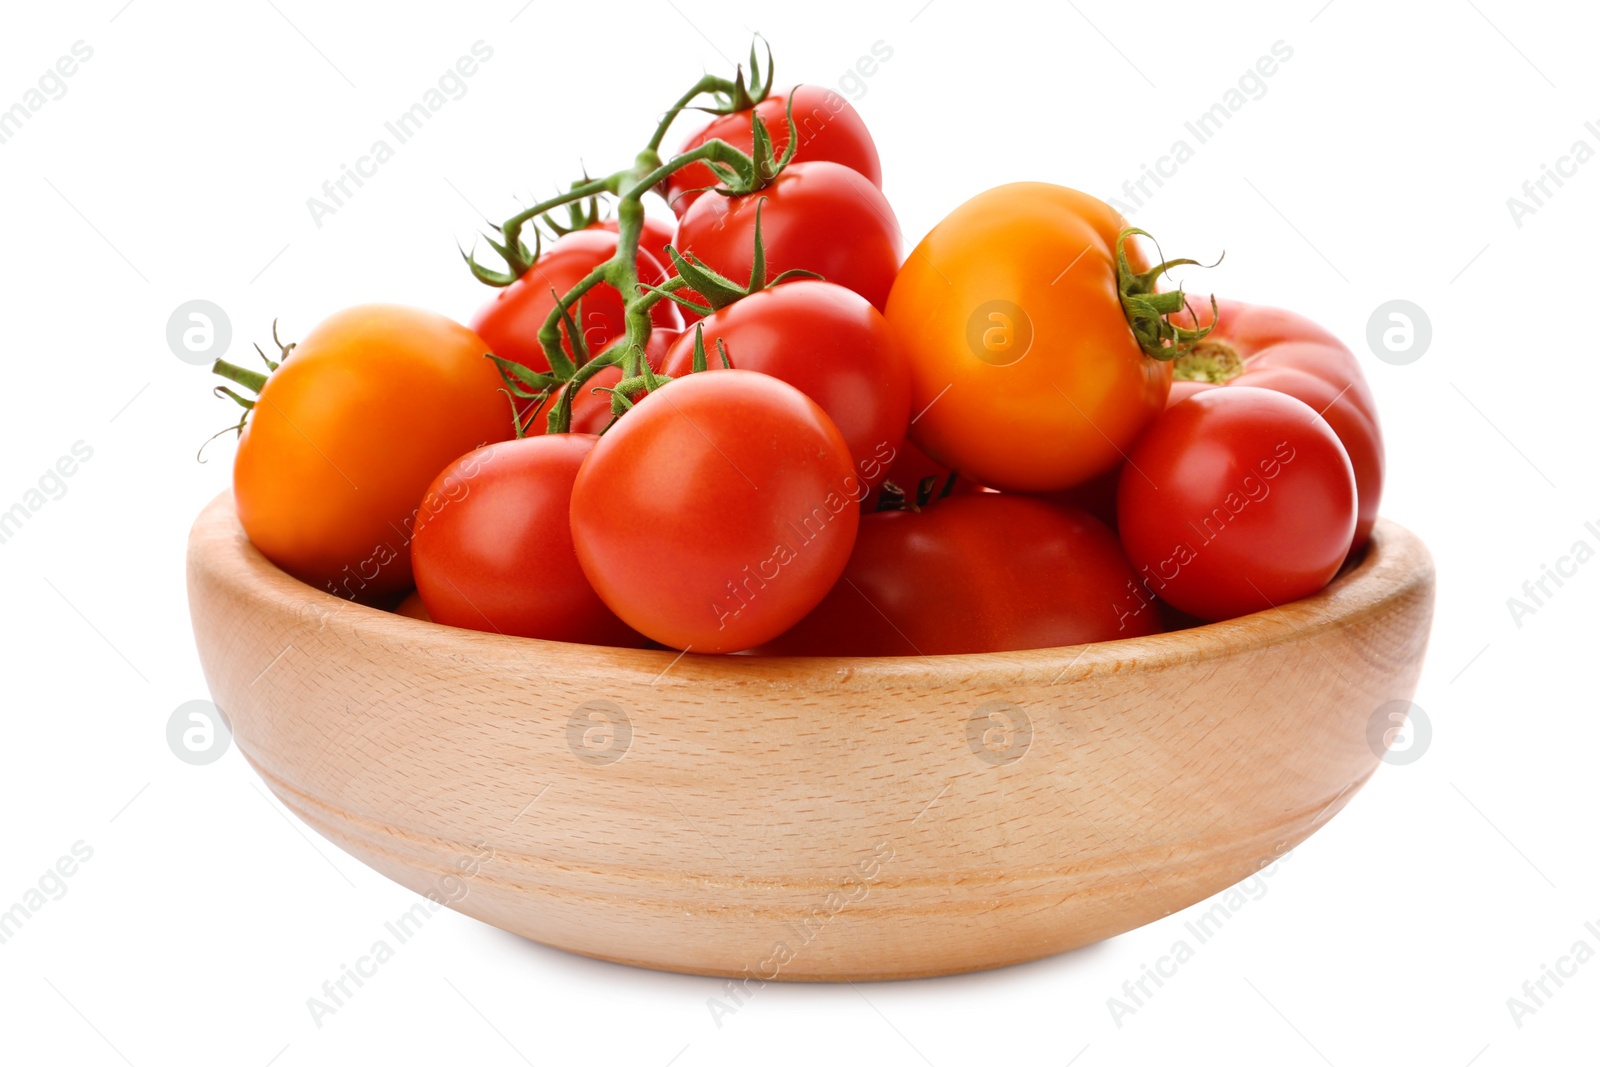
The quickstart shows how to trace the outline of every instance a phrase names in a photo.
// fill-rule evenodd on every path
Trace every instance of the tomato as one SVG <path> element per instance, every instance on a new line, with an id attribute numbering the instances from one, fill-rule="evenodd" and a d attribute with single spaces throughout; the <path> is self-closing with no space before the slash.
<path id="1" fill-rule="evenodd" d="M 513 431 L 498 372 L 484 356 L 485 344 L 472 330 L 434 313 L 407 307 L 368 304 L 338 312 L 312 330 L 268 378 L 243 430 L 233 468 L 233 488 L 239 519 L 252 543 L 269 559 L 296 578 L 341 597 L 373 602 L 411 587 L 410 543 L 417 506 L 431 480 L 445 464 L 484 443 L 505 440 Z"/>
<path id="2" fill-rule="evenodd" d="M 793 90 L 793 117 L 800 140 L 791 162 L 828 161 L 851 168 L 876 186 L 882 185 L 881 166 L 877 150 L 858 112 L 839 94 L 823 87 L 802 85 Z M 693 163 L 673 173 L 660 189 L 680 218 L 706 189 L 720 184 L 714 173 L 703 163 Z M 720 139 L 749 155 L 754 144 L 750 109 L 719 117 L 684 142 L 680 155 L 714 139 Z M 788 116 L 789 91 L 771 93 L 753 109 L 765 123 L 776 156 L 781 158 L 789 142 Z"/>
<path id="3" fill-rule="evenodd" d="M 919 511 L 885 511 L 863 517 L 855 549 L 840 581 L 805 620 L 759 651 L 773 654 L 865 656 L 962 654 L 1062 646 L 1161 632 L 1159 613 L 1140 592 L 1134 572 L 1110 528 L 1087 514 L 1029 496 L 974 492 L 937 501 Z"/>
<path id="4" fill-rule="evenodd" d="M 742 284 L 748 280 L 752 270 L 756 216 L 758 204 L 769 278 L 791 269 L 806 269 L 860 294 L 882 311 L 899 266 L 901 245 L 898 225 L 886 198 L 869 179 L 843 165 L 830 162 L 792 163 L 769 185 L 755 193 L 737 197 L 709 196 L 698 198 L 681 219 L 678 232 L 679 250 L 686 255 L 693 253 L 713 269 Z"/>
<path id="5" fill-rule="evenodd" d="M 445 468 L 431 484 L 423 500 L 413 545 L 417 588 L 431 620 L 447 625 L 518 636 L 583 643 L 641 647 L 646 643 L 603 604 L 580 569 L 572 541 L 569 514 L 574 479 L 599 438 L 587 434 L 572 433 L 496 443 L 463 456 Z"/>
<path id="6" fill-rule="evenodd" d="M 647 252 L 658 261 L 669 275 L 673 270 L 669 258 L 664 251 L 666 247 L 674 242 L 676 230 L 674 224 L 651 216 L 646 216 L 643 222 L 639 244 L 640 250 Z M 618 219 L 612 218 L 594 224 L 588 228 L 592 230 L 597 229 L 617 233 L 619 229 Z"/>
<path id="7" fill-rule="evenodd" d="M 1073 190 L 1041 183 L 1018 183 L 993 189 L 965 202 L 935 227 L 907 260 L 896 281 L 885 313 L 911 363 L 912 409 L 920 414 L 909 436 L 933 458 L 984 485 L 1010 491 L 1049 492 L 1076 486 L 1115 467 L 1145 426 L 1162 410 L 1170 384 L 1171 366 L 1145 355 L 1130 328 L 1118 296 L 1116 241 L 1125 221 L 1105 203 Z M 1131 241 L 1126 252 L 1135 272 L 1146 265 Z"/>
<path id="8" fill-rule="evenodd" d="M 472 325 L 495 355 L 541 372 L 551 369 L 536 335 L 559 298 L 575 287 L 597 266 L 609 260 L 616 252 L 618 236 L 603 229 L 586 229 L 567 234 L 544 250 L 533 267 L 510 285 L 503 288 L 473 317 Z M 595 355 L 626 334 L 623 296 L 603 283 L 588 292 L 572 316 L 580 329 L 589 355 Z M 668 277 L 660 262 L 641 246 L 636 262 L 640 281 L 659 285 Z M 682 328 L 682 319 L 673 303 L 664 299 L 652 308 L 652 325 L 674 329 Z M 570 339 L 563 338 L 564 349 L 572 356 Z"/>
<path id="9" fill-rule="evenodd" d="M 1308 403 L 1328 423 L 1343 444 L 1354 469 L 1360 512 L 1350 548 L 1353 552 L 1365 545 L 1377 518 L 1384 477 L 1385 457 L 1375 400 L 1355 355 L 1330 332 L 1297 314 L 1274 308 L 1220 300 L 1214 330 L 1188 355 L 1175 362 L 1173 394 L 1180 398 L 1224 384 L 1272 389 Z M 1210 304 L 1191 298 L 1190 303 L 1202 323 L 1212 322 Z M 1192 375 L 1200 380 L 1178 380 Z"/>
<path id="10" fill-rule="evenodd" d="M 815 280 L 793 280 L 739 300 L 707 317 L 702 330 L 709 371 L 724 368 L 718 345 L 720 341 L 734 367 L 768 374 L 799 388 L 828 414 L 846 441 L 861 480 L 870 487 L 881 483 L 903 442 L 909 415 L 909 386 L 905 362 L 883 316 L 861 296 L 840 286 Z M 691 373 L 697 330 L 689 329 L 670 348 L 663 370 L 675 378 Z"/>
<path id="11" fill-rule="evenodd" d="M 855 540 L 863 487 L 854 472 L 846 442 L 821 408 L 792 385 L 753 371 L 727 370 L 678 378 L 646 397 L 603 436 L 578 474 L 571 503 L 572 535 L 583 571 L 606 604 L 636 630 L 670 647 L 707 653 L 742 651 L 778 636 L 815 607 L 840 575 Z"/>
<path id="12" fill-rule="evenodd" d="M 902 499 L 916 502 L 924 484 L 929 483 L 930 500 L 942 498 L 953 494 L 976 491 L 982 488 L 968 480 L 956 476 L 949 470 L 931 459 L 908 438 L 898 450 L 883 480 L 863 504 L 864 511 L 877 511 L 884 494 L 883 486 L 891 483 L 901 490 Z"/>
<path id="13" fill-rule="evenodd" d="M 1337 436 L 1311 407 L 1285 394 L 1261 388 L 1238 387 L 1206 391 L 1170 407 L 1146 432 L 1130 455 L 1118 489 L 1119 532 L 1124 546 L 1146 589 L 1184 612 L 1213 622 L 1310 596 L 1329 582 L 1345 558 L 1357 520 L 1356 486 L 1352 466 Z"/>
<path id="14" fill-rule="evenodd" d="M 1117 495 L 1122 469 L 1120 464 L 1103 474 L 1070 489 L 1049 495 L 1050 499 L 1064 506 L 1076 508 L 1086 511 L 1114 529 L 1117 527 Z"/>

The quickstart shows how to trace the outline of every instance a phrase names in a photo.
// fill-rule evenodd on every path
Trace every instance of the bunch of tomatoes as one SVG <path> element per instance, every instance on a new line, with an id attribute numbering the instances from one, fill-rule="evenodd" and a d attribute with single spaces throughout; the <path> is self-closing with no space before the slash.
<path id="1" fill-rule="evenodd" d="M 512 218 L 488 241 L 506 269 L 467 262 L 497 293 L 464 325 L 421 309 L 365 305 L 333 315 L 257 372 L 218 362 L 242 415 L 233 491 L 249 539 L 284 571 L 337 595 L 472 629 L 560 641 L 716 653 L 796 655 L 928 655 L 1052 647 L 1141 635 L 1264 609 L 1317 592 L 1370 537 L 1382 488 L 1383 452 L 1373 397 L 1351 352 L 1326 330 L 1290 312 L 1186 295 L 1165 281 L 1174 262 L 1147 259 L 1148 237 L 1095 197 L 1043 182 L 999 186 L 956 208 L 906 256 L 875 146 L 858 113 L 836 93 L 807 85 L 774 92 L 771 60 L 750 52 L 749 79 L 706 76 L 676 101 L 630 167 L 574 185 Z M 690 107 L 714 115 L 674 156 L 660 153 L 669 126 Z M 676 218 L 645 214 L 646 198 L 662 200 Z"/>

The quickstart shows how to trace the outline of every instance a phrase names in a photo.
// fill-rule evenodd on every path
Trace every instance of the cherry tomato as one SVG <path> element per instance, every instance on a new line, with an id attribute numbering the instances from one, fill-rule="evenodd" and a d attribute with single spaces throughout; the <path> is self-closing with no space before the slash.
<path id="1" fill-rule="evenodd" d="M 714 195 L 698 198 L 681 219 L 678 232 L 679 252 L 695 255 L 717 271 L 743 285 L 751 274 L 758 203 L 769 278 L 791 269 L 806 269 L 860 294 L 882 311 L 900 264 L 901 240 L 893 211 L 877 186 L 858 172 L 833 162 L 792 163 L 769 185 L 756 193 L 735 197 Z"/>
<path id="2" fill-rule="evenodd" d="M 1215 328 L 1189 355 L 1176 361 L 1173 395 L 1180 399 L 1222 384 L 1273 389 L 1305 402 L 1321 414 L 1344 445 L 1355 473 L 1359 505 L 1358 520 L 1350 548 L 1353 552 L 1365 545 L 1377 518 L 1384 477 L 1384 451 L 1375 400 L 1355 355 L 1332 334 L 1312 321 L 1289 311 L 1219 299 Z M 1191 298 L 1190 304 L 1203 324 L 1212 322 L 1210 303 Z M 1177 380 L 1192 374 L 1201 380 Z"/>
<path id="3" fill-rule="evenodd" d="M 536 335 L 557 301 L 617 251 L 617 234 L 601 229 L 588 229 L 569 233 L 544 250 L 533 267 L 478 310 L 471 324 L 495 355 L 541 372 L 551 369 Z M 590 356 L 596 355 L 626 333 L 623 298 L 611 286 L 602 284 L 588 291 L 574 315 Z M 661 284 L 668 276 L 658 260 L 641 246 L 637 259 L 637 272 L 642 283 Z M 673 302 L 664 300 L 652 307 L 653 325 L 680 330 L 683 322 Z M 570 339 L 563 338 L 564 349 L 572 356 Z"/>
<path id="4" fill-rule="evenodd" d="M 850 103 L 834 91 L 816 86 L 802 85 L 793 90 L 793 117 L 800 140 L 792 162 L 828 161 L 844 165 L 867 178 L 873 185 L 881 187 L 882 179 L 879 155 L 862 119 Z M 680 218 L 706 189 L 718 185 L 717 177 L 704 163 L 694 163 L 675 172 L 663 183 L 662 192 Z M 684 142 L 680 155 L 716 138 L 748 154 L 754 143 L 750 109 L 719 117 Z M 789 91 L 774 92 L 755 107 L 767 129 L 776 156 L 781 157 L 789 142 L 788 115 Z"/>
<path id="5" fill-rule="evenodd" d="M 599 439 L 591 435 L 571 433 L 503 442 L 475 450 L 447 466 L 431 484 L 423 500 L 414 543 L 417 590 L 430 617 L 440 624 L 518 636 L 583 643 L 642 647 L 645 642 L 603 605 L 579 567 L 568 520 L 574 479 Z"/>
<path id="6" fill-rule="evenodd" d="M 881 483 L 903 442 L 909 415 L 909 387 L 905 362 L 883 316 L 861 296 L 838 285 L 813 280 L 793 280 L 739 300 L 707 317 L 702 328 L 708 370 L 724 369 L 718 341 L 736 368 L 769 374 L 799 388 L 828 414 L 847 442 L 860 479 L 870 487 Z M 663 370 L 676 379 L 692 372 L 697 329 L 688 329 L 669 350 Z"/>
<path id="7" fill-rule="evenodd" d="M 410 543 L 417 506 L 430 481 L 444 465 L 481 444 L 507 439 L 514 432 L 497 371 L 483 356 L 486 346 L 473 331 L 433 312 L 399 306 L 365 305 L 338 312 L 312 330 L 268 378 L 243 430 L 233 468 L 233 491 L 240 522 L 256 549 L 292 576 L 341 597 L 371 603 L 411 587 Z"/>
<path id="8" fill-rule="evenodd" d="M 1117 499 L 1121 540 L 1146 589 L 1182 611 L 1214 622 L 1306 597 L 1327 585 L 1345 558 L 1357 520 L 1356 487 L 1351 464 L 1336 435 L 1311 407 L 1285 394 L 1260 388 L 1241 387 L 1206 391 L 1169 408 L 1140 439 L 1122 473 Z"/>
<path id="9" fill-rule="evenodd" d="M 1145 355 L 1130 328 L 1117 294 L 1116 241 L 1126 223 L 1109 206 L 1083 193 L 1043 183 L 1021 183 L 995 188 L 964 203 L 936 226 L 907 260 L 895 282 L 886 315 L 911 363 L 913 412 L 921 412 L 909 436 L 933 458 L 984 485 L 1010 491 L 1047 492 L 1073 487 L 1115 467 L 1145 426 L 1162 410 L 1170 384 L 1171 366 Z M 1146 268 L 1140 252 L 1130 241 L 1127 256 L 1135 272 Z"/>
<path id="10" fill-rule="evenodd" d="M 1140 588 L 1112 530 L 1087 514 L 1029 496 L 974 492 L 937 501 L 919 511 L 885 511 L 863 517 L 855 549 L 840 581 L 810 616 L 759 651 L 775 654 L 865 656 L 965 654 L 1070 645 L 1161 632 L 1160 615 Z"/>
<path id="11" fill-rule="evenodd" d="M 644 398 L 603 436 L 577 476 L 571 507 L 572 535 L 583 571 L 606 604 L 637 631 L 674 648 L 706 653 L 741 651 L 773 638 L 813 609 L 840 575 L 854 542 L 864 488 L 854 473 L 847 444 L 822 409 L 792 385 L 753 371 L 730 370 L 678 378 Z"/>

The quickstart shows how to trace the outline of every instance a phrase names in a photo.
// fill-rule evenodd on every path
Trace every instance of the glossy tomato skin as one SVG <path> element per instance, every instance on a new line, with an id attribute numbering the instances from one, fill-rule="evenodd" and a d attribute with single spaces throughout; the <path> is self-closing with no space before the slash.
<path id="1" fill-rule="evenodd" d="M 875 144 L 857 110 L 838 93 L 820 86 L 800 85 L 793 90 L 793 116 L 799 140 L 792 162 L 827 161 L 847 166 L 881 188 L 882 181 L 880 160 Z M 666 180 L 661 191 L 681 218 L 706 189 L 718 184 L 717 178 L 706 164 L 694 163 L 677 171 Z M 750 110 L 719 117 L 684 142 L 680 154 L 717 138 L 748 154 L 754 142 Z M 789 142 L 788 117 L 789 91 L 779 91 L 770 95 L 753 109 L 761 117 L 772 140 L 775 155 L 781 157 Z"/>
<path id="2" fill-rule="evenodd" d="M 760 650 L 764 653 L 791 655 L 889 656 L 979 653 L 1071 645 L 1161 632 L 1159 612 L 1137 587 L 1135 574 L 1111 529 L 1086 513 L 1027 496 L 982 492 L 953 496 L 918 511 L 885 511 L 863 517 L 856 547 L 842 577 L 822 603 L 799 624 Z"/>
<path id="3" fill-rule="evenodd" d="M 859 477 L 870 488 L 882 482 L 903 444 L 909 413 L 909 382 L 905 361 L 883 316 L 862 296 L 830 282 L 794 280 L 741 299 L 709 316 L 702 324 L 708 371 L 724 368 L 718 346 L 719 339 L 735 368 L 766 373 L 799 388 L 828 414 L 847 442 Z M 668 352 L 663 370 L 676 379 L 692 372 L 696 329 L 685 330 Z"/>
<path id="4" fill-rule="evenodd" d="M 431 620 L 447 625 L 517 636 L 581 643 L 643 648 L 646 641 L 621 622 L 600 600 L 579 567 L 570 532 L 569 512 L 574 479 L 598 440 L 593 435 L 570 433 L 502 442 L 473 451 L 447 466 L 429 487 L 421 508 L 414 545 L 417 590 Z"/>
<path id="5" fill-rule="evenodd" d="M 1118 491 L 1119 534 L 1144 587 L 1179 610 L 1209 621 L 1230 618 L 1299 599 L 1318 591 L 1330 581 L 1345 558 L 1357 517 L 1355 477 L 1345 450 L 1332 430 L 1304 403 L 1282 393 L 1255 387 L 1208 390 L 1172 406 L 1149 428 L 1129 457 Z"/>
<path id="6" fill-rule="evenodd" d="M 1051 492 L 1071 488 L 1115 467 L 1143 428 L 1162 410 L 1171 381 L 1171 365 L 1144 356 L 1127 322 L 1118 297 L 1115 257 L 1116 238 L 1126 224 L 1107 204 L 1075 190 L 1041 183 L 1020 183 L 991 189 L 958 207 L 929 233 L 900 270 L 885 313 L 911 363 L 912 411 L 922 412 L 910 432 L 914 441 L 935 459 L 984 485 L 1008 491 Z M 1136 271 L 1146 266 L 1138 247 L 1128 243 L 1129 261 Z"/>
<path id="7" fill-rule="evenodd" d="M 1281 309 L 1218 299 L 1215 327 L 1207 340 L 1228 345 L 1244 360 L 1244 371 L 1224 384 L 1271 389 L 1297 398 L 1319 412 L 1344 445 L 1355 473 L 1360 512 L 1350 548 L 1354 553 L 1366 544 L 1378 515 L 1385 473 L 1385 454 L 1375 399 L 1355 355 L 1328 330 L 1298 314 Z M 1172 394 L 1179 399 L 1217 386 L 1204 381 L 1174 381 Z M 1189 299 L 1201 322 L 1213 322 L 1209 302 Z"/>
<path id="8" fill-rule="evenodd" d="M 246 534 L 265 556 L 293 576 L 337 596 L 372 603 L 408 588 L 411 584 L 410 542 L 417 508 L 427 486 L 443 466 L 479 445 L 506 439 L 514 432 L 497 371 L 485 357 L 483 340 L 467 328 L 433 312 L 400 306 L 363 305 L 335 313 L 307 334 L 267 381 L 241 435 L 233 471 L 234 502 Z"/>
<path id="9" fill-rule="evenodd" d="M 579 473 L 572 496 L 571 524 L 580 564 L 601 597 L 627 624 L 672 648 L 708 653 L 742 651 L 775 637 L 813 609 L 840 575 L 854 543 L 863 488 L 853 469 L 847 444 L 823 411 L 795 387 L 755 371 L 731 370 L 678 378 L 645 398 L 604 435 Z"/>
<path id="10" fill-rule="evenodd" d="M 698 199 L 681 219 L 678 232 L 679 248 L 686 255 L 691 252 L 714 269 L 742 284 L 748 280 L 752 269 L 757 205 L 761 205 L 761 223 L 768 278 L 790 269 L 807 269 L 866 298 L 876 308 L 882 311 L 900 263 L 901 240 L 893 211 L 877 186 L 854 170 L 833 162 L 792 163 L 766 188 L 745 196 L 706 195 Z"/>
<path id="11" fill-rule="evenodd" d="M 565 295 L 599 265 L 610 259 L 616 252 L 618 235 L 604 229 L 585 229 L 565 235 L 544 250 L 533 267 L 510 285 L 503 288 L 473 316 L 472 325 L 496 356 L 542 372 L 550 369 L 536 334 L 555 305 L 558 295 Z M 623 299 L 615 289 L 603 284 L 590 290 L 582 299 L 581 320 L 574 314 L 591 357 L 626 334 Z M 668 277 L 658 260 L 641 246 L 636 260 L 640 281 L 658 285 Z M 661 301 L 651 309 L 653 325 L 680 330 L 683 321 L 671 301 Z M 563 339 L 564 349 L 571 355 L 571 344 Z"/>

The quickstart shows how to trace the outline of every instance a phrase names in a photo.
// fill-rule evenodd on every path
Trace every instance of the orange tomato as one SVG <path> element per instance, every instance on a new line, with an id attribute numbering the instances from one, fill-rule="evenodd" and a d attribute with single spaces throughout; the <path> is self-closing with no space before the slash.
<path id="1" fill-rule="evenodd" d="M 238 516 L 252 543 L 270 560 L 295 577 L 341 597 L 370 602 L 411 587 L 410 546 L 417 510 L 427 487 L 444 466 L 476 447 L 512 437 L 510 409 L 485 343 L 469 329 L 437 313 L 401 306 L 365 305 L 338 312 L 313 329 L 268 378 L 244 427 L 234 464 L 233 485 Z"/>
<path id="2" fill-rule="evenodd" d="M 1076 486 L 1114 468 L 1145 426 L 1162 411 L 1171 382 L 1171 364 L 1146 356 L 1131 330 L 1119 298 L 1116 245 L 1126 222 L 1108 205 L 1079 191 L 1043 183 L 1017 183 L 989 190 L 961 205 L 929 233 L 899 270 L 885 312 L 912 364 L 912 440 L 938 462 L 984 485 L 1010 491 L 1051 492 Z M 1131 241 L 1125 247 L 1134 273 L 1147 269 L 1142 255 Z"/>

